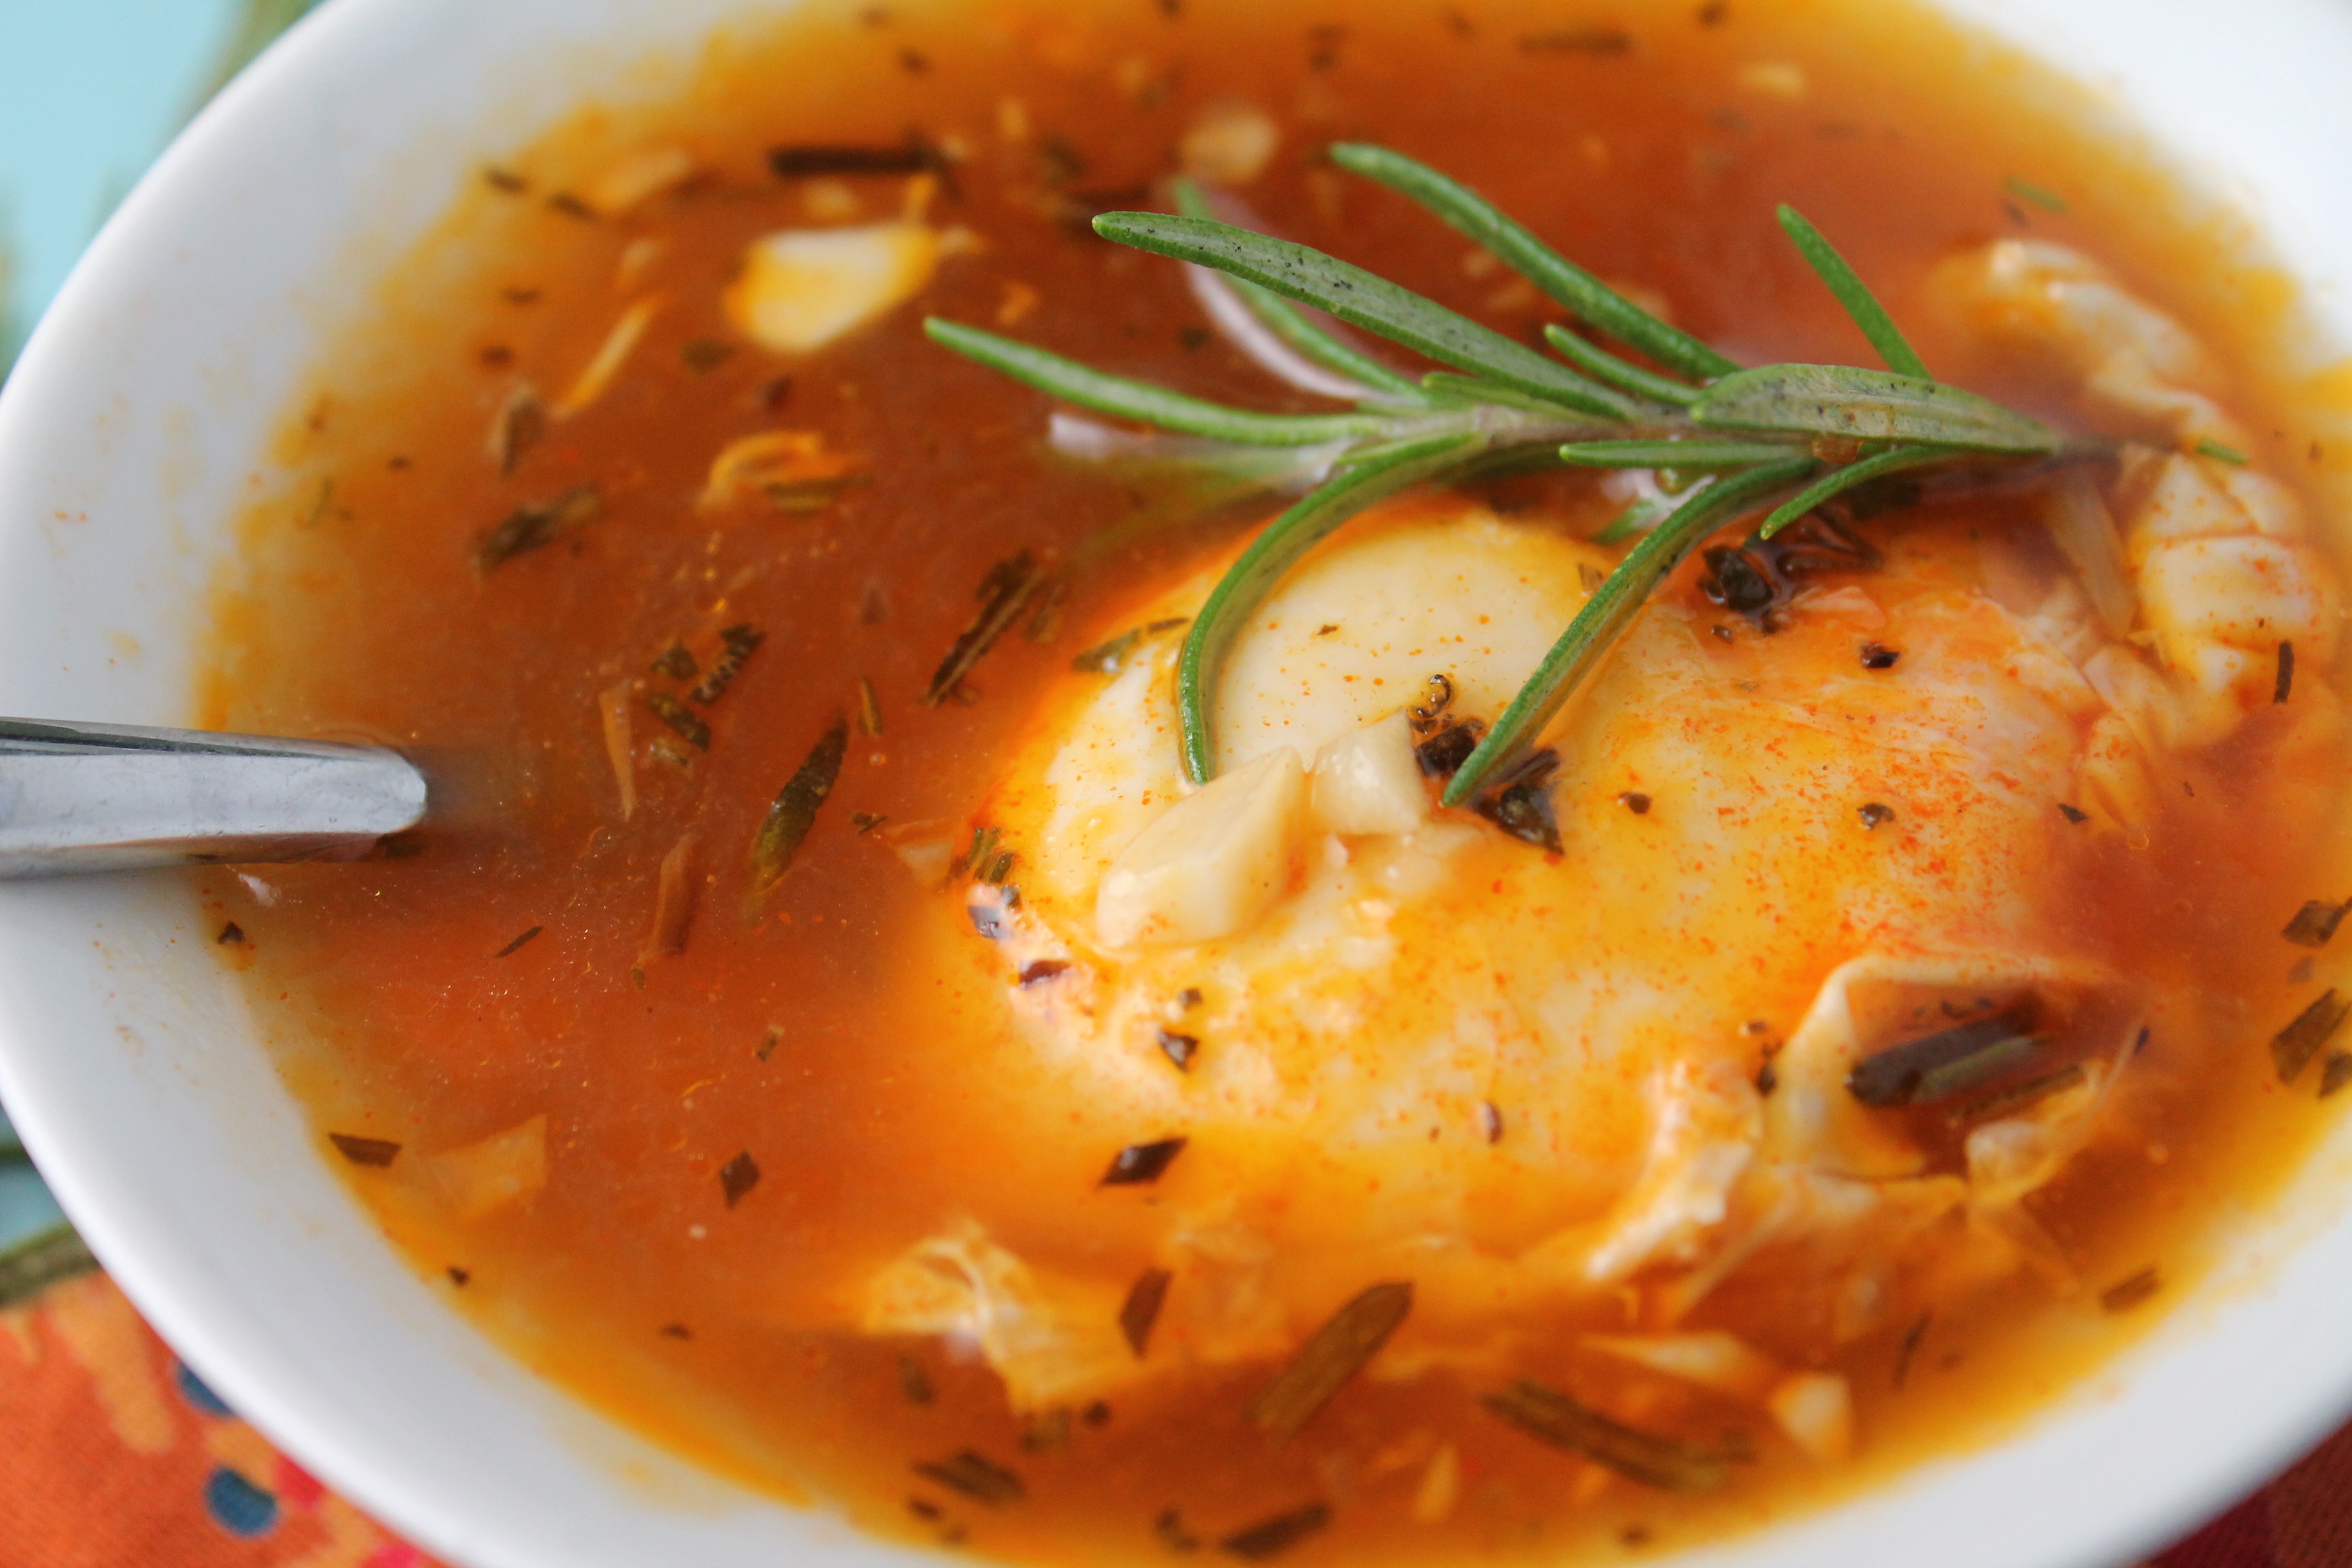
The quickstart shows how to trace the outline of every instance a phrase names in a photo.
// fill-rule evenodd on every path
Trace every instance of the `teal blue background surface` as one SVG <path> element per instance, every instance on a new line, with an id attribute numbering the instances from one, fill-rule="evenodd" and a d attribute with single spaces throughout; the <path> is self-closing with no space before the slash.
<path id="1" fill-rule="evenodd" d="M 0 375 L 100 224 L 227 69 L 233 68 L 259 34 L 307 8 L 308 0 L 0 0 Z M 59 1213 L 34 1170 L 19 1161 L 0 1165 L 0 1247 L 58 1222 Z M 0 1148 L 14 1149 L 16 1138 L 0 1116 Z"/>

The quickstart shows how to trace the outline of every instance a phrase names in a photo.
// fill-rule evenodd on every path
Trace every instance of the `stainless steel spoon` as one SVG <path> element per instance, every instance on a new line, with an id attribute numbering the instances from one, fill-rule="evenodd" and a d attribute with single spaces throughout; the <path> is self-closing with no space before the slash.
<path id="1" fill-rule="evenodd" d="M 363 854 L 382 837 L 415 826 L 426 811 L 427 780 L 410 762 L 389 749 L 149 728 L 0 718 L 0 879 L 199 864 L 348 858 Z"/>

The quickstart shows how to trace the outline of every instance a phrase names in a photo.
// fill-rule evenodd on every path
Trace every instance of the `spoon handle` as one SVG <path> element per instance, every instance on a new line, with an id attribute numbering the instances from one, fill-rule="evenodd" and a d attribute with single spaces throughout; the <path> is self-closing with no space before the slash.
<path id="1" fill-rule="evenodd" d="M 151 728 L 0 718 L 0 879 L 197 864 L 356 858 L 384 836 L 414 826 L 425 816 L 426 780 L 406 759 L 388 749 Z"/>

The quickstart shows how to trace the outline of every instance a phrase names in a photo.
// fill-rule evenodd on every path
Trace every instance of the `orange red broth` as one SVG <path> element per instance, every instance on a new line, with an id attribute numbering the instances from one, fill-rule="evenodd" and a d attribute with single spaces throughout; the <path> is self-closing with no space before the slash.
<path id="1" fill-rule="evenodd" d="M 2158 1311 L 2060 1310 L 2022 1278 L 1915 1341 L 1882 1334 L 1842 1352 L 1868 1447 L 1834 1474 L 1769 1449 L 1722 1496 L 1689 1500 L 1608 1484 L 1482 1415 L 1475 1388 L 1444 1376 L 1356 1384 L 1294 1444 L 1270 1448 L 1241 1415 L 1266 1368 L 1203 1373 L 1143 1408 L 1079 1412 L 1066 1433 L 1023 1431 L 990 1373 L 932 1346 L 817 1327 L 842 1290 L 1000 1173 L 1000 1140 L 965 1124 L 953 1028 L 890 981 L 896 943 L 934 897 L 852 813 L 963 824 L 1034 692 L 1113 607 L 1235 541 L 1264 504 L 1206 504 L 1045 455 L 1042 399 L 923 342 L 924 311 L 993 325 L 1099 364 L 1260 407 L 1304 406 L 1208 334 L 1176 268 L 1092 239 L 1083 220 L 1100 206 L 1160 205 L 1178 137 L 1207 104 L 1242 99 L 1274 112 L 1285 142 L 1247 200 L 1290 236 L 1356 258 L 1517 336 L 1551 313 L 1440 225 L 1316 156 L 1336 136 L 1383 140 L 1468 178 L 1573 258 L 1670 301 L 1676 320 L 1739 356 L 1865 362 L 1866 349 L 1776 233 L 1772 205 L 1792 201 L 1837 239 L 1943 374 L 2037 409 L 2049 389 L 1990 380 L 1918 297 L 1927 268 L 1958 247 L 2023 231 L 2087 248 L 2223 352 L 2280 472 L 2298 473 L 2304 438 L 2265 355 L 2286 296 L 2074 94 L 2034 67 L 1911 8 L 1862 0 L 1753 0 L 1596 10 L 1510 3 L 1349 6 L 1170 0 L 1076 9 L 972 5 L 827 11 L 715 43 L 675 100 L 585 110 L 535 145 L 504 150 L 321 367 L 280 444 L 280 498 L 256 510 L 223 607 L 204 721 L 239 730 L 378 738 L 432 756 L 446 785 L 431 826 L 362 865 L 264 870 L 274 903 L 226 877 L 208 885 L 291 1083 L 320 1129 L 430 1151 L 548 1117 L 549 1183 L 529 1208 L 460 1226 L 386 1168 L 350 1166 L 355 1191 L 446 1298 L 561 1384 L 674 1447 L 778 1495 L 835 1503 L 875 1531 L 1051 1563 L 1152 1556 L 1323 1500 L 1329 1524 L 1291 1550 L 1302 1562 L 1658 1551 L 1764 1521 L 2006 1429 Z M 2094 868 L 2082 911 L 2156 965 L 2197 963 L 2246 999 L 2244 1056 L 2203 1063 L 2149 1150 L 2080 1161 L 2037 1209 L 2095 1283 L 2158 1265 L 2167 1292 L 2194 1275 L 2202 1228 L 2286 1171 L 2322 1112 L 2273 1081 L 2258 1025 L 2302 1005 L 2277 931 L 2342 846 L 2273 840 L 2229 808 L 2255 795 L 2259 724 L 2161 824 L 2154 849 Z M 718 301 L 747 241 L 808 218 L 809 184 L 771 174 L 763 153 L 783 142 L 900 142 L 910 126 L 955 157 L 932 211 L 983 237 L 907 308 L 815 357 L 786 364 L 734 336 Z M 693 501 L 725 441 L 782 425 L 861 459 L 860 480 L 817 511 L 707 517 Z M 1057 574 L 1060 615 L 1006 637 L 973 673 L 970 704 L 919 702 L 991 565 L 1022 547 Z M 667 301 L 610 389 L 499 474 L 484 435 L 519 377 L 560 391 L 634 297 Z M 707 669 L 726 626 L 765 633 L 682 766 L 647 758 L 654 657 L 680 641 Z M 786 879 L 747 914 L 749 846 L 777 790 L 838 713 L 853 718 L 847 765 Z M 583 217 L 562 198 L 623 154 L 654 142 L 693 148 L 701 173 L 619 220 Z M 561 543 L 479 572 L 475 542 L 516 507 L 596 483 L 603 512 Z M 1018 1470 L 1026 1500 L 987 1509 L 908 1469 L 969 1447 Z M 683 952 L 648 952 L 659 866 L 686 835 L 697 902 Z M 598 693 L 631 687 L 638 808 L 625 821 L 599 725 Z M 1412 1490 L 1439 1441 L 1459 1447 L 1464 1500 L 1442 1527 L 1406 1522 Z M 2017 503 L 1988 499 L 1886 521 L 1903 530 L 2027 530 Z M 1605 521 L 1588 479 L 1517 480 L 1500 499 Z M 1748 1292 L 1710 1319 L 1782 1345 L 1769 1292 Z M 869 218 L 898 210 L 902 180 L 846 181 Z M 748 1152 L 761 1179 L 730 1205 L 719 1173 Z M 2063 212 L 2021 200 L 2012 179 L 2063 197 Z M 859 723 L 861 679 L 876 692 L 882 732 Z"/>

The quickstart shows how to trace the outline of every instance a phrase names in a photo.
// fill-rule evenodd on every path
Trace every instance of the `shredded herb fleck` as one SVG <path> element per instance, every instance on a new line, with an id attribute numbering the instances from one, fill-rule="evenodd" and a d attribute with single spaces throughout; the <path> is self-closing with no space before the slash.
<path id="1" fill-rule="evenodd" d="M 2352 913 L 2352 899 L 2341 904 L 2331 904 L 2318 900 L 2306 901 L 2282 933 L 2287 942 L 2315 950 L 2326 945 L 2347 913 Z"/>
<path id="2" fill-rule="evenodd" d="M 1107 1186 L 1146 1184 L 1157 1182 L 1185 1147 L 1188 1140 L 1181 1136 L 1147 1143 L 1129 1146 L 1118 1152 L 1098 1184 Z"/>
<path id="3" fill-rule="evenodd" d="M 656 691 L 645 693 L 645 700 L 649 710 L 680 738 L 699 750 L 709 750 L 712 735 L 709 724 L 677 698 L 666 692 Z"/>
<path id="4" fill-rule="evenodd" d="M 1632 1480 L 1669 1490 L 1698 1493 L 1720 1487 L 1728 1477 L 1722 1458 L 1681 1441 L 1628 1427 L 1568 1396 L 1529 1380 L 1521 1380 L 1507 1392 L 1486 1396 L 1481 1403 L 1492 1414 L 1538 1440 L 1603 1465 Z"/>
<path id="5" fill-rule="evenodd" d="M 751 895 L 755 900 L 766 894 L 782 879 L 814 824 L 817 811 L 836 783 L 846 754 L 848 727 L 845 716 L 837 716 L 778 795 L 756 836 L 751 853 Z"/>
<path id="6" fill-rule="evenodd" d="M 699 673 L 698 664 L 690 652 L 680 644 L 673 643 L 652 661 L 651 671 L 681 682 L 694 680 Z"/>
<path id="7" fill-rule="evenodd" d="M 2277 647 L 2273 701 L 2274 705 L 2287 702 L 2292 693 L 2294 675 L 2294 651 L 2291 641 L 2282 639 Z"/>
<path id="8" fill-rule="evenodd" d="M 2200 438 L 2193 448 L 2195 454 L 2233 466 L 2248 466 L 2252 460 L 2247 455 L 2207 436 Z"/>
<path id="9" fill-rule="evenodd" d="M 1356 1373 L 1368 1364 L 1410 1312 L 1414 1290 L 1409 1281 L 1374 1284 L 1344 1304 L 1252 1403 L 1248 1413 L 1253 1423 L 1282 1442 L 1296 1435 Z"/>
<path id="10" fill-rule="evenodd" d="M 944 1460 L 917 1463 L 913 1468 L 916 1473 L 988 1506 L 996 1507 L 1025 1498 L 1025 1487 L 1016 1474 L 971 1449 L 964 1449 Z"/>
<path id="11" fill-rule="evenodd" d="M 502 959 L 512 954 L 530 942 L 543 931 L 543 926 L 535 924 L 523 931 L 493 954 L 494 959 Z"/>
<path id="12" fill-rule="evenodd" d="M 769 167 L 777 177 L 789 179 L 819 176 L 899 176 L 944 172 L 949 166 L 944 153 L 911 131 L 904 142 L 894 144 L 802 143 L 782 145 L 769 150 Z"/>
<path id="13" fill-rule="evenodd" d="M 402 1151 L 403 1145 L 396 1141 L 340 1133 L 329 1133 L 329 1141 L 346 1160 L 356 1165 L 379 1168 L 389 1166 Z"/>
<path id="14" fill-rule="evenodd" d="M 902 1352 L 897 1358 L 898 1373 L 901 1394 L 908 1403 L 918 1405 L 929 1405 L 935 1402 L 936 1394 L 935 1387 L 922 1362 L 911 1353 Z"/>
<path id="15" fill-rule="evenodd" d="M 1886 1108 L 1937 1102 L 1987 1083 L 2031 1058 L 2047 1043 L 2004 1017 L 1969 1022 L 1906 1041 L 1864 1058 L 1849 1073 L 1845 1085 L 1856 1100 L 1874 1108 Z"/>
<path id="16" fill-rule="evenodd" d="M 596 520 L 604 510 L 601 491 L 593 482 L 577 486 L 547 501 L 525 504 L 478 540 L 475 552 L 478 568 L 487 573 L 520 556 L 560 541 Z"/>
<path id="17" fill-rule="evenodd" d="M 2087 1075 L 2082 1064 L 2076 1063 L 1966 1101 L 1952 1113 L 1954 1121 L 1965 1122 L 1993 1120 L 2007 1116 L 2084 1082 Z"/>
<path id="18" fill-rule="evenodd" d="M 761 1173 L 752 1156 L 746 1150 L 727 1162 L 719 1173 L 726 1206 L 731 1209 L 759 1184 Z"/>
<path id="19" fill-rule="evenodd" d="M 1121 1305 L 1118 1321 L 1123 1334 L 1137 1360 L 1145 1359 L 1151 1331 L 1162 1309 L 1172 1278 L 1171 1271 L 1157 1268 L 1145 1269 L 1131 1285 Z"/>
<path id="20" fill-rule="evenodd" d="M 716 701 L 730 687 L 751 655 L 765 639 L 765 634 L 752 626 L 743 624 L 726 627 L 720 633 L 722 650 L 707 675 L 688 694 L 694 701 L 707 706 Z"/>
<path id="21" fill-rule="evenodd" d="M 2146 1301 L 2161 1289 L 2161 1277 L 2158 1268 L 2152 1265 L 2137 1272 L 2101 1292 L 2100 1300 L 2104 1310 L 2112 1313 L 2126 1311 Z"/>
<path id="22" fill-rule="evenodd" d="M 925 705 L 937 707 L 952 694 L 977 663 L 1010 628 L 1043 581 L 1043 574 L 1032 554 L 1025 549 L 991 569 L 975 595 L 982 605 L 971 623 L 961 633 L 933 676 L 924 696 Z"/>
<path id="23" fill-rule="evenodd" d="M 1219 1542 L 1220 1551 L 1248 1561 L 1262 1561 L 1274 1557 L 1325 1528 L 1330 1521 L 1329 1506 L 1319 1501 L 1263 1521 L 1229 1535 Z"/>
<path id="24" fill-rule="evenodd" d="M 2281 1083 L 2292 1083 L 2319 1049 L 2335 1035 L 2352 1010 L 2352 999 L 2339 1000 L 2336 989 L 2329 987 L 2273 1038 L 2271 1050 Z"/>

